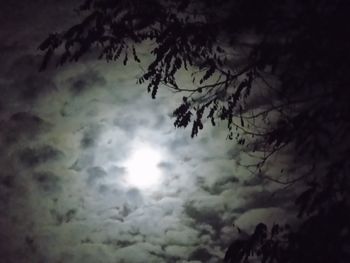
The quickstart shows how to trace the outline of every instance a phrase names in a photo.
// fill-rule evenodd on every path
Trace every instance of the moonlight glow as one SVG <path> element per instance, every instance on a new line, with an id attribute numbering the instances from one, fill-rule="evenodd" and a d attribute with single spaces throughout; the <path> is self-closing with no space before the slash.
<path id="1" fill-rule="evenodd" d="M 124 164 L 127 170 L 127 182 L 132 185 L 139 188 L 148 188 L 154 186 L 160 182 L 161 172 L 158 165 L 161 161 L 161 156 L 159 152 L 149 146 L 141 145 L 136 147 L 129 158 Z"/>

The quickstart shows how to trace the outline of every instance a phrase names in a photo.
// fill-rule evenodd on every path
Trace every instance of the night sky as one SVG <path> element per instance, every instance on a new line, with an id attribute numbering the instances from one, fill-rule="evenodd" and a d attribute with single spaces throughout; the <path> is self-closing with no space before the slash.
<path id="1" fill-rule="evenodd" d="M 108 63 L 87 57 L 78 62 L 59 67 L 51 67 L 42 73 L 38 71 L 42 55 L 36 48 L 50 32 L 66 28 L 78 18 L 72 10 L 76 5 L 75 1 L 37 0 L 32 1 L 0 1 L 0 8 L 0 204 L 0 261 L 5 263 L 36 262 L 102 263 L 127 262 L 220 262 L 231 240 L 238 235 L 233 223 L 241 228 L 243 233 L 250 233 L 257 223 L 262 221 L 270 225 L 274 222 L 287 222 L 291 216 L 291 194 L 280 185 L 262 180 L 249 172 L 239 164 L 252 162 L 241 146 L 227 139 L 227 131 L 225 122 L 213 127 L 209 125 L 195 138 L 190 138 L 190 129 L 174 129 L 172 113 L 181 100 L 182 94 L 174 94 L 164 88 L 160 90 L 156 100 L 152 100 L 145 87 L 136 83 L 136 78 L 142 74 L 140 66 L 134 63 L 124 66 L 120 63 Z M 182 85 L 191 85 L 185 73 L 182 77 Z M 142 56 L 147 62 L 147 51 Z"/>

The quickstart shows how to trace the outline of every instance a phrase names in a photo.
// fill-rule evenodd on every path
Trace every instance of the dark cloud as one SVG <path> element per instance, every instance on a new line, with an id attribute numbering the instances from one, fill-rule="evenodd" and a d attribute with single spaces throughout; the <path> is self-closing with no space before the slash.
<path id="1" fill-rule="evenodd" d="M 37 246 L 35 242 L 34 241 L 33 237 L 27 235 L 27 237 L 26 235 L 24 241 L 26 245 L 30 250 L 32 253 L 36 253 L 37 251 Z"/>
<path id="2" fill-rule="evenodd" d="M 137 131 L 139 127 L 145 126 L 147 127 L 148 126 L 150 121 L 145 118 L 144 118 L 141 116 L 134 116 L 129 113 L 124 114 L 126 115 L 120 115 L 114 118 L 113 123 L 116 126 L 132 134 L 132 135 Z"/>
<path id="3" fill-rule="evenodd" d="M 12 100 L 22 101 L 24 103 L 32 103 L 36 100 L 40 98 L 44 97 L 53 91 L 57 91 L 57 87 L 52 80 L 50 74 L 41 74 L 38 70 L 40 63 L 40 57 L 31 55 L 25 54 L 16 59 L 7 70 L 7 76 L 16 76 L 16 78 L 9 80 L 7 85 L 4 85 L 1 89 L 5 89 L 6 93 L 12 97 Z M 8 96 L 7 98 L 1 98 L 0 100 L 5 104 L 11 104 L 11 99 L 10 101 Z"/>
<path id="4" fill-rule="evenodd" d="M 73 208 L 72 208 L 62 212 L 61 212 L 55 209 L 50 209 L 50 215 L 52 216 L 53 220 L 56 225 L 60 225 L 64 223 L 68 223 L 76 216 L 77 210 Z"/>
<path id="5" fill-rule="evenodd" d="M 134 188 L 133 188 L 129 190 L 128 190 L 126 194 L 126 195 L 128 202 L 130 208 L 134 210 L 138 207 L 143 204 L 143 197 L 141 193 L 138 189 Z"/>
<path id="6" fill-rule="evenodd" d="M 125 218 L 126 217 L 132 212 L 132 209 L 126 204 L 124 204 L 120 212 L 121 216 Z"/>
<path id="7" fill-rule="evenodd" d="M 106 171 L 102 168 L 97 166 L 98 167 L 92 167 L 87 169 L 87 172 L 88 176 L 87 181 L 88 185 L 93 186 L 97 184 L 97 183 L 101 183 L 102 181 L 107 175 Z"/>
<path id="8" fill-rule="evenodd" d="M 15 176 L 11 174 L 4 173 L 0 173 L 0 222 L 1 220 L 1 215 L 2 217 L 5 213 L 5 218 L 8 212 L 7 211 L 11 206 L 10 201 L 11 203 L 12 195 L 15 191 L 16 192 L 17 181 Z M 1 229 L 1 222 L 0 224 L 0 231 Z"/>
<path id="9" fill-rule="evenodd" d="M 165 161 L 161 162 L 158 164 L 158 168 L 159 166 L 160 168 L 165 170 L 165 171 L 169 172 L 175 168 L 175 165 L 173 163 Z"/>
<path id="10" fill-rule="evenodd" d="M 1 185 L 5 187 L 5 188 L 12 189 L 15 185 L 15 176 L 11 175 L 5 175 L 4 177 L 0 176 L 0 181 Z"/>
<path id="11" fill-rule="evenodd" d="M 110 188 L 109 185 L 103 184 L 99 186 L 97 191 L 101 194 L 105 194 L 111 190 L 111 186 Z"/>
<path id="12" fill-rule="evenodd" d="M 31 113 L 27 112 L 16 112 L 18 113 L 14 113 L 10 118 L 10 121 L 14 122 L 14 123 L 28 127 L 36 127 L 42 125 L 44 122 L 41 118 Z"/>
<path id="13" fill-rule="evenodd" d="M 33 174 L 33 178 L 38 185 L 40 189 L 41 190 L 45 192 L 54 193 L 61 192 L 62 190 L 61 180 L 60 177 L 51 172 L 47 171 L 40 171 L 42 172 L 37 172 Z"/>
<path id="14" fill-rule="evenodd" d="M 93 162 L 95 158 L 94 154 L 92 153 L 85 153 L 83 154 L 77 158 L 77 159 L 69 169 L 73 170 L 77 172 L 79 172 L 90 166 Z"/>
<path id="15" fill-rule="evenodd" d="M 49 131 L 51 125 L 47 122 L 41 118 L 36 115 L 29 112 L 17 112 L 13 114 L 8 118 L 4 120 L 0 120 L 0 136 L 5 144 L 13 144 L 17 142 L 22 139 L 35 139 L 41 133 Z"/>
<path id="16" fill-rule="evenodd" d="M 103 244 L 110 245 L 116 248 L 121 248 L 128 247 L 137 243 L 137 241 L 126 240 L 118 239 L 107 239 L 103 241 Z"/>
<path id="17" fill-rule="evenodd" d="M 247 202 L 244 208 L 247 207 L 246 211 L 250 209 L 263 208 L 273 207 L 277 207 L 290 210 L 291 209 L 296 209 L 291 202 L 292 199 L 293 201 L 293 197 L 292 193 L 283 189 L 276 189 L 278 190 L 270 191 L 265 190 L 258 192 L 254 193 L 254 196 L 250 196 L 250 198 L 246 200 Z"/>
<path id="18" fill-rule="evenodd" d="M 266 184 L 266 182 L 262 176 L 256 176 L 248 178 L 244 180 L 243 181 L 243 186 L 258 186 L 264 184 Z"/>
<path id="19" fill-rule="evenodd" d="M 197 208 L 195 202 L 191 201 L 185 204 L 184 209 L 185 214 L 194 220 L 194 226 L 198 226 L 201 224 L 206 224 L 212 227 L 215 232 L 213 236 L 215 238 L 217 238 L 220 230 L 224 225 L 224 222 L 219 213 L 213 209 L 213 210 L 209 209 Z M 209 232 L 208 231 L 207 233 L 205 229 L 200 231 L 204 234 L 213 234 Z"/>
<path id="20" fill-rule="evenodd" d="M 40 62 L 40 58 L 37 56 L 31 55 L 33 54 L 20 54 L 14 58 L 11 62 L 11 66 L 7 68 L 7 76 L 11 76 L 15 75 L 18 77 L 11 80 L 15 81 L 12 83 L 19 83 L 16 81 L 21 81 L 27 77 L 34 76 L 39 76 L 38 73 L 38 69 L 37 71 Z M 44 78 L 46 76 L 40 75 Z"/>
<path id="21" fill-rule="evenodd" d="M 56 87 L 51 80 L 42 76 L 28 76 L 20 83 L 16 83 L 20 92 L 19 96 L 22 100 L 31 102 L 32 101 L 42 96 L 45 96 L 45 92 L 46 93 L 50 91 L 56 90 Z"/>
<path id="22" fill-rule="evenodd" d="M 80 142 L 81 148 L 84 149 L 93 147 L 95 145 L 97 140 L 101 133 L 101 127 L 98 125 L 91 125 L 84 131 L 83 136 Z"/>
<path id="23" fill-rule="evenodd" d="M 32 148 L 33 147 L 28 147 L 20 151 L 18 155 L 19 159 L 19 161 L 23 164 L 28 167 L 32 167 L 48 162 L 53 161 L 57 161 L 63 157 L 65 155 L 61 151 L 49 145 L 44 145 L 44 146 Z"/>
<path id="24" fill-rule="evenodd" d="M 212 256 L 206 248 L 198 247 L 200 248 L 196 248 L 193 252 L 192 251 L 188 259 L 191 260 L 196 260 L 202 262 L 208 262 Z"/>
<path id="25" fill-rule="evenodd" d="M 15 40 L 13 40 L 8 43 L 6 43 L 2 42 L 0 45 L 0 54 L 2 58 L 5 58 L 5 60 L 8 60 L 10 55 L 21 53 L 19 52 L 25 48 L 25 45 Z"/>
<path id="26" fill-rule="evenodd" d="M 229 149 L 226 154 L 227 158 L 233 159 L 237 160 L 237 158 L 240 158 L 240 149 L 237 147 L 233 147 Z"/>
<path id="27" fill-rule="evenodd" d="M 222 193 L 224 191 L 228 189 L 231 189 L 238 186 L 239 179 L 232 175 L 226 175 L 228 176 L 218 178 L 213 184 L 209 185 L 205 184 L 204 179 L 202 178 L 198 178 L 198 183 L 202 188 L 204 190 L 210 194 L 213 195 L 218 195 Z"/>
<path id="28" fill-rule="evenodd" d="M 112 175 L 114 177 L 118 178 L 120 176 L 124 175 L 126 171 L 125 167 L 122 167 L 114 165 L 108 170 L 108 173 Z"/>
<path id="29" fill-rule="evenodd" d="M 100 88 L 106 85 L 106 81 L 104 77 L 102 76 L 100 72 L 99 72 L 95 70 L 89 69 L 84 72 L 76 75 L 68 80 L 68 84 L 73 95 L 79 95 L 88 90 L 96 87 L 97 86 Z"/>
<path id="30" fill-rule="evenodd" d="M 176 150 L 186 146 L 189 145 L 190 141 L 191 140 L 187 137 L 183 136 L 176 136 L 175 138 L 168 142 L 171 149 Z"/>

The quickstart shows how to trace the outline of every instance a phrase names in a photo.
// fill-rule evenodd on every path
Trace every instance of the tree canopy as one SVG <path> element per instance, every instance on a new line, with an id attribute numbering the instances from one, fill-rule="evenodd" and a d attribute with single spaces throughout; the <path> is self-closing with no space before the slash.
<path id="1" fill-rule="evenodd" d="M 146 42 L 152 47 L 149 53 L 151 60 L 138 80 L 139 84 L 147 86 L 152 98 L 156 98 L 158 89 L 164 87 L 183 94 L 182 100 L 174 111 L 175 127 L 191 127 L 191 137 L 196 136 L 205 125 L 216 125 L 219 121 L 227 124 L 228 139 L 235 139 L 250 152 L 254 152 L 261 158 L 253 167 L 257 175 L 288 186 L 301 181 L 304 189 L 295 201 L 299 209 L 299 217 L 303 218 L 303 223 L 296 229 L 276 224 L 269 232 L 263 223 L 257 225 L 255 232 L 247 239 L 235 240 L 228 249 L 225 260 L 229 262 L 246 262 L 255 256 L 262 262 L 344 262 L 350 257 L 349 244 L 346 240 L 350 239 L 349 184 L 348 173 L 349 169 L 350 91 L 350 52 L 349 3 L 345 0 L 283 0 L 279 1 L 239 0 L 194 1 L 182 0 L 86 0 L 75 10 L 83 16 L 79 23 L 62 32 L 50 34 L 38 48 L 45 53 L 41 69 L 45 69 L 53 59 L 58 65 L 79 60 L 88 53 L 97 54 L 97 58 L 109 61 L 121 61 L 126 65 L 132 58 L 137 64 L 141 61 L 139 54 Z M 287 150 L 293 159 L 277 173 L 269 174 L 267 162 L 274 156 Z M 177 76 L 183 70 L 188 71 L 193 78 L 190 87 L 178 83 Z"/>

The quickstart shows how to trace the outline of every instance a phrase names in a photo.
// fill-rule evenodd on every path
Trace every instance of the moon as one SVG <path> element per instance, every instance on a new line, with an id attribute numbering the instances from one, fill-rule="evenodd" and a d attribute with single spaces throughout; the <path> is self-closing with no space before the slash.
<path id="1" fill-rule="evenodd" d="M 159 184 L 161 180 L 161 169 L 159 168 L 159 164 L 162 160 L 161 153 L 153 147 L 149 145 L 142 144 L 135 146 L 129 157 L 124 164 L 126 171 L 126 180 L 128 184 L 134 187 L 141 189 L 149 189 Z"/>

